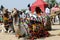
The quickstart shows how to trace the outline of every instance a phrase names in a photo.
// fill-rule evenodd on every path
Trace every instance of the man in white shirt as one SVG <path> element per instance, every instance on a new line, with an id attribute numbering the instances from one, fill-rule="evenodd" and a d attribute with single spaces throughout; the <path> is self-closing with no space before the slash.
<path id="1" fill-rule="evenodd" d="M 50 15 L 50 11 L 49 7 L 46 7 L 45 12 L 47 15 Z"/>

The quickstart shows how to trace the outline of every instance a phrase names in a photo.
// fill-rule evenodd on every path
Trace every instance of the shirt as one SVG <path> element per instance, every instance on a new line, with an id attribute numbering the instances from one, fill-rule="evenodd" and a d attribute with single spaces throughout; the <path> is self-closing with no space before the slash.
<path id="1" fill-rule="evenodd" d="M 20 16 L 19 14 L 20 18 L 23 18 L 23 20 L 26 16 L 23 12 Z"/>
<path id="2" fill-rule="evenodd" d="M 45 11 L 46 14 L 49 14 L 50 13 L 50 9 L 48 8 L 46 8 Z"/>

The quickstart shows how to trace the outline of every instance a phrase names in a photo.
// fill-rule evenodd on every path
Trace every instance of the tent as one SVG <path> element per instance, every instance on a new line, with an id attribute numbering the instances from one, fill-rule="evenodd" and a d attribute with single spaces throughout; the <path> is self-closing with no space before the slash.
<path id="1" fill-rule="evenodd" d="M 43 13 L 45 10 L 46 5 L 47 7 L 47 3 L 42 0 L 36 0 L 36 2 L 34 2 L 31 6 L 31 11 L 34 12 L 36 7 L 39 7 L 42 11 Z"/>

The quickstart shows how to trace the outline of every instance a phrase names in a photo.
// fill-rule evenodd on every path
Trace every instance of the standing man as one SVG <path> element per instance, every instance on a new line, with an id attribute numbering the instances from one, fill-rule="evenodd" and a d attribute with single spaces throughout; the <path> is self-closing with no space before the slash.
<path id="1" fill-rule="evenodd" d="M 14 34 L 15 31 L 13 25 L 13 18 L 11 13 L 9 13 L 9 32 L 13 31 Z"/>
<path id="2" fill-rule="evenodd" d="M 3 14 L 4 26 L 6 30 L 5 32 L 7 33 L 9 29 L 9 25 L 8 20 L 9 20 L 8 9 L 4 9 L 3 13 L 5 14 Z"/>
<path id="3" fill-rule="evenodd" d="M 50 14 L 50 10 L 48 5 L 45 10 L 45 12 L 49 17 Z"/>
<path id="4" fill-rule="evenodd" d="M 59 21 L 59 26 L 60 24 L 60 8 L 59 6 L 59 11 L 58 15 Z"/>
<path id="5" fill-rule="evenodd" d="M 45 12 L 47 16 L 45 18 L 45 22 L 44 25 L 45 23 L 45 27 L 47 30 L 51 30 L 51 25 L 50 14 L 50 10 L 48 4 L 45 10 Z"/>

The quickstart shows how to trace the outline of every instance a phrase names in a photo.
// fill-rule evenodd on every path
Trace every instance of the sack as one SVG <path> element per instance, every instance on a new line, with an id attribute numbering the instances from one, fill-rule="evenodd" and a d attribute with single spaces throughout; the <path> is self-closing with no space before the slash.
<path id="1" fill-rule="evenodd" d="M 6 17 L 4 17 L 4 20 L 10 20 Z"/>

